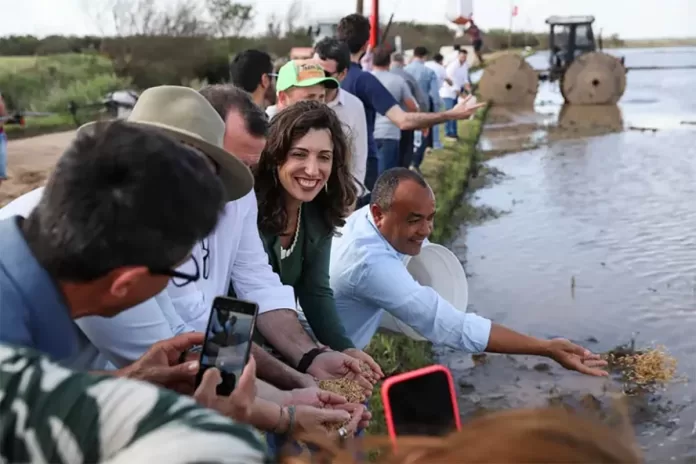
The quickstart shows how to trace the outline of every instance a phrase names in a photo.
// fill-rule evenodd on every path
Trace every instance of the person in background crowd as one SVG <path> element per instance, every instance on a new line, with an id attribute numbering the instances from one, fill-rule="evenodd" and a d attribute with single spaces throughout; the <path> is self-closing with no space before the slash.
<path id="1" fill-rule="evenodd" d="M 425 47 L 419 46 L 414 49 L 414 55 L 413 59 L 405 69 L 410 74 L 414 76 L 424 94 L 426 94 L 429 98 L 428 106 L 422 111 L 437 112 L 443 107 L 439 95 L 440 88 L 436 73 L 424 64 L 429 52 Z M 433 136 L 432 131 L 424 131 L 420 139 L 420 143 L 416 143 L 412 165 L 418 171 L 424 157 L 426 149 L 433 146 Z"/>
<path id="2" fill-rule="evenodd" d="M 84 126 L 58 162 L 38 205 L 27 217 L 13 216 L 0 221 L 0 342 L 35 349 L 66 365 L 88 370 L 99 353 L 87 337 L 75 327 L 94 316 L 111 318 L 159 293 L 173 275 L 187 281 L 197 280 L 199 273 L 183 274 L 173 269 L 187 259 L 195 242 L 206 236 L 215 227 L 223 204 L 224 189 L 204 158 L 192 149 L 148 128 L 124 122 Z M 137 358 L 149 349 L 163 349 L 150 344 L 114 375 L 137 377 L 150 374 L 154 377 L 145 379 L 165 385 L 191 377 L 197 366 L 182 365 L 170 367 L 169 361 L 157 362 L 156 355 Z M 228 193 L 238 196 L 251 185 L 251 177 L 246 182 L 240 177 L 240 185 Z M 159 188 L 163 185 L 176 185 L 183 179 L 190 179 L 188 190 Z M 182 225 L 177 217 L 188 217 Z M 127 202 L 126 197 L 140 199 Z"/>
<path id="3" fill-rule="evenodd" d="M 332 238 L 343 224 L 348 208 L 355 202 L 356 192 L 348 166 L 349 151 L 340 121 L 330 108 L 317 102 L 299 102 L 277 114 L 271 124 L 267 145 L 255 170 L 255 188 L 259 204 L 258 226 L 272 267 L 285 285 L 292 286 L 314 335 L 321 343 L 335 350 L 344 352 L 366 363 L 373 370 L 370 376 L 375 381 L 383 376 L 381 369 L 369 355 L 355 348 L 337 317 L 334 298 L 329 283 L 328 269 Z"/>
<path id="4" fill-rule="evenodd" d="M 429 98 L 421 89 L 416 80 L 411 74 L 405 71 L 405 60 L 403 54 L 394 51 L 391 56 L 391 64 L 390 71 L 404 79 L 408 86 L 417 103 L 419 111 L 429 108 Z M 400 141 L 400 158 L 398 166 L 409 168 L 412 161 L 414 150 L 414 130 L 402 130 Z M 424 129 L 426 132 L 428 129 Z"/>
<path id="5" fill-rule="evenodd" d="M 2 185 L 3 180 L 7 180 L 7 138 L 6 134 L 4 130 L 5 119 L 8 115 L 7 109 L 3 98 L 0 92 L 0 185 Z"/>
<path id="6" fill-rule="evenodd" d="M 351 56 L 351 64 L 345 77 L 341 83 L 341 87 L 361 100 L 365 108 L 368 131 L 368 159 L 365 184 L 368 189 L 372 188 L 377 177 L 377 151 L 374 138 L 374 129 L 376 112 L 385 116 L 401 130 L 410 130 L 429 127 L 438 123 L 450 120 L 466 119 L 475 113 L 477 109 L 483 107 L 485 103 L 473 105 L 466 101 L 449 111 L 431 114 L 427 113 L 406 113 L 373 74 L 361 70 L 359 63 L 361 57 L 367 49 L 370 35 L 370 24 L 367 18 L 358 14 L 351 14 L 341 19 L 337 28 L 337 38 L 348 46 Z M 360 205 L 369 200 L 366 196 L 357 203 Z"/>
<path id="7" fill-rule="evenodd" d="M 438 79 L 438 89 L 441 89 L 445 82 L 451 85 L 451 81 L 447 76 L 446 69 L 443 64 L 444 58 L 442 54 L 438 53 L 433 55 L 433 59 L 426 62 L 425 65 L 434 71 Z M 441 125 L 439 125 L 432 128 L 432 144 L 434 149 L 441 149 L 443 146 L 441 139 L 440 129 Z M 437 111 L 441 111 L 443 107 L 441 102 L 441 106 L 436 108 Z"/>
<path id="8" fill-rule="evenodd" d="M 372 73 L 402 107 L 405 111 L 416 112 L 419 108 L 417 103 L 405 79 L 396 73 L 390 72 L 391 54 L 388 48 L 378 46 L 373 53 L 373 69 Z M 401 158 L 400 141 L 402 131 L 385 116 L 377 115 L 375 120 L 374 135 L 378 159 L 378 174 L 386 170 L 400 165 Z"/>
<path id="9" fill-rule="evenodd" d="M 350 158 L 351 172 L 356 181 L 359 196 L 365 194 L 364 185 L 367 162 L 368 138 L 367 124 L 363 102 L 340 87 L 336 89 L 327 89 L 325 101 L 328 106 L 334 110 L 341 122 L 351 146 L 351 154 Z M 350 65 L 350 52 L 345 44 L 334 38 L 327 37 L 318 42 L 315 47 L 314 59 L 320 64 L 328 76 L 333 77 L 342 82 Z"/>
<path id="10" fill-rule="evenodd" d="M 260 108 L 265 108 L 267 103 L 275 104 L 276 98 L 276 92 L 274 83 L 275 79 L 272 59 L 268 53 L 259 50 L 249 49 L 242 52 L 235 56 L 230 66 L 230 74 L 231 82 L 236 86 L 243 89 L 251 94 L 254 101 Z"/>
<path id="11" fill-rule="evenodd" d="M 292 60 L 281 67 L 278 74 L 278 80 L 276 85 L 277 93 L 277 105 L 268 107 L 266 112 L 270 119 L 279 111 L 288 107 L 300 101 L 318 101 L 324 103 L 326 98 L 326 92 L 330 89 L 334 90 L 339 88 L 340 82 L 333 77 L 327 76 L 325 71 L 319 63 L 313 60 Z"/>
<path id="12" fill-rule="evenodd" d="M 340 237 L 334 238 L 331 254 L 330 276 L 338 313 L 349 336 L 358 348 L 365 348 L 378 329 L 383 312 L 387 311 L 411 327 L 433 343 L 470 353 L 486 352 L 546 356 L 565 367 L 589 375 L 604 376 L 608 373 L 598 368 L 607 365 L 599 357 L 565 339 L 544 340 L 518 333 L 477 315 L 460 311 L 439 295 L 433 288 L 419 284 L 410 274 L 403 263 L 403 256 L 417 256 L 432 230 L 435 207 L 434 194 L 424 179 L 417 173 L 404 168 L 396 168 L 383 173 L 372 192 L 371 204 L 355 212 L 348 219 Z"/>
<path id="13" fill-rule="evenodd" d="M 471 88 L 468 64 L 467 65 L 468 53 L 465 48 L 461 48 L 458 52 L 457 59 L 448 64 L 446 68 L 446 74 L 448 79 L 440 90 L 440 94 L 447 109 L 455 107 L 459 98 L 471 92 Z M 452 139 L 458 138 L 456 121 L 449 121 L 445 123 L 445 136 Z"/>
<path id="14" fill-rule="evenodd" d="M 188 463 L 193 462 L 238 463 L 268 463 L 264 446 L 251 428 L 224 417 L 208 408 L 208 398 L 199 397 L 199 403 L 170 391 L 132 380 L 70 371 L 32 350 L 0 344 L 0 416 L 5 426 L 0 434 L 0 461 L 20 463 L 49 463 L 108 462 L 114 464 L 140 462 Z M 216 369 L 209 369 L 200 385 L 208 396 L 214 393 L 220 374 Z M 252 399 L 254 395 L 252 372 L 245 372 L 236 388 Z"/>
<path id="15" fill-rule="evenodd" d="M 268 125 L 268 118 L 262 108 L 255 103 L 252 95 L 238 86 L 221 84 L 203 87 L 200 92 L 218 113 L 225 123 L 225 133 L 223 141 L 223 147 L 239 159 L 246 165 L 250 167 L 256 164 L 265 145 Z"/>
<path id="16" fill-rule="evenodd" d="M 485 62 L 483 57 L 481 53 L 483 43 L 481 30 L 478 27 L 473 20 L 470 20 L 470 24 L 466 31 L 466 33 L 469 37 L 471 39 L 474 50 L 480 65 L 483 65 Z"/>
<path id="17" fill-rule="evenodd" d="M 367 48 L 365 52 L 360 60 L 360 65 L 363 70 L 368 72 L 372 72 L 373 62 L 373 54 L 372 45 L 368 44 Z"/>

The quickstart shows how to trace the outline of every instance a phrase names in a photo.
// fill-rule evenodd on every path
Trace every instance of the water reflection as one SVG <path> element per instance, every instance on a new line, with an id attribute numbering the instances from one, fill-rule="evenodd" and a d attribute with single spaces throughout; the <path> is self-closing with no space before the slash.
<path id="1" fill-rule="evenodd" d="M 534 110 L 497 112 L 495 125 L 484 132 L 484 148 L 537 146 L 532 150 L 491 160 L 489 165 L 507 174 L 500 183 L 475 192 L 479 204 L 510 212 L 480 225 L 467 227 L 452 248 L 465 251 L 470 293 L 470 309 L 516 329 L 544 337 L 563 335 L 602 353 L 637 336 L 639 346 L 663 343 L 679 362 L 679 373 L 693 379 L 696 375 L 696 231 L 696 150 L 693 127 L 679 122 L 696 120 L 696 99 L 693 95 L 694 73 L 630 72 L 625 102 L 617 107 L 580 107 L 538 104 Z M 546 404 L 559 397 L 603 402 L 607 391 L 616 391 L 618 383 L 571 374 L 537 358 L 490 356 L 487 362 L 473 369 L 458 368 L 456 353 L 446 353 L 442 360 L 452 365 L 462 388 L 461 407 L 465 414 L 485 409 Z M 676 383 L 654 396 L 638 398 L 632 402 L 633 419 L 648 462 L 696 463 L 696 390 L 690 383 Z M 650 126 L 659 122 L 661 131 L 642 132 L 623 129 L 631 125 Z M 631 50 L 630 62 L 654 59 Z M 667 53 L 662 61 L 678 60 Z"/>

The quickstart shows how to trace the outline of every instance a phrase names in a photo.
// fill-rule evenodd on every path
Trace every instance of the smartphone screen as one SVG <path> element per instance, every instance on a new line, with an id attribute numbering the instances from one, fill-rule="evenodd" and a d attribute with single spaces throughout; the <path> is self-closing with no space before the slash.
<path id="1" fill-rule="evenodd" d="M 455 409 L 451 387 L 450 378 L 445 371 L 434 371 L 423 375 L 396 382 L 389 386 L 387 398 L 389 402 L 395 435 L 417 435 L 444 436 L 456 430 L 458 413 Z"/>
<path id="2" fill-rule="evenodd" d="M 254 303 L 226 297 L 218 297 L 214 301 L 201 354 L 200 362 L 201 366 L 197 380 L 198 385 L 205 370 L 214 367 L 221 371 L 222 381 L 217 390 L 218 395 L 228 396 L 233 390 L 248 360 L 253 334 L 258 306 Z"/>

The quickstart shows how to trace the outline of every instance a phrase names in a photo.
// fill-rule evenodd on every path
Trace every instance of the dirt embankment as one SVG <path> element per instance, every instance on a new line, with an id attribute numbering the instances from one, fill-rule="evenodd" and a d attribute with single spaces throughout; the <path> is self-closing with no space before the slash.
<path id="1" fill-rule="evenodd" d="M 67 131 L 8 142 L 7 166 L 9 179 L 0 184 L 0 208 L 19 196 L 44 184 L 54 167 L 57 161 L 74 136 L 75 131 Z"/>

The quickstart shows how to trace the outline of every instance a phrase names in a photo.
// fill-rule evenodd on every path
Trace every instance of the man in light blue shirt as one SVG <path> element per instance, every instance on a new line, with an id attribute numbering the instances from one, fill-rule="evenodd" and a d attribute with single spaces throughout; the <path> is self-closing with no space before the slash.
<path id="1" fill-rule="evenodd" d="M 338 313 L 349 336 L 359 349 L 365 348 L 379 327 L 382 315 L 386 310 L 434 343 L 471 353 L 488 352 L 547 356 L 567 368 L 591 375 L 602 376 L 607 374 L 600 367 L 606 365 L 598 356 L 564 339 L 542 340 L 515 332 L 480 316 L 459 311 L 430 287 L 420 285 L 409 273 L 403 263 L 403 257 L 417 255 L 431 233 L 435 210 L 435 199 L 432 191 L 424 179 L 417 173 L 404 168 L 394 168 L 383 173 L 374 186 L 370 204 L 354 212 L 348 219 L 340 237 L 334 237 L 331 257 L 330 276 Z"/>
<path id="2" fill-rule="evenodd" d="M 26 218 L 16 214 L 0 220 L 0 343 L 36 349 L 64 365 L 76 369 L 104 368 L 96 362 L 100 355 L 87 335 L 74 326 L 92 318 L 108 321 L 119 317 L 127 309 L 160 292 L 175 272 L 174 268 L 189 255 L 194 243 L 215 226 L 223 201 L 224 191 L 215 174 L 197 152 L 156 131 L 119 121 L 103 125 L 82 128 L 59 161 L 35 209 Z M 198 175 L 194 190 L 181 193 L 163 191 L 160 195 L 150 192 L 152 183 L 162 182 L 166 185 L 188 175 Z M 183 203 L 176 209 L 190 218 L 190 224 L 183 228 L 171 213 L 171 201 Z M 177 381 L 191 379 L 195 371 L 182 364 Z M 192 194 L 202 201 L 211 202 L 205 209 L 190 199 Z M 129 374 L 137 362 L 115 374 Z M 143 349 L 133 362 L 147 351 L 149 346 Z M 194 281 L 198 276 L 185 276 Z"/>
<path id="3" fill-rule="evenodd" d="M 426 60 L 429 53 L 425 47 L 419 46 L 414 49 L 414 55 L 412 61 L 405 67 L 405 71 L 414 76 L 423 93 L 429 97 L 429 106 L 420 109 L 425 112 L 439 112 L 443 105 L 440 95 L 440 81 L 436 72 L 426 65 Z M 422 140 L 420 144 L 414 147 L 413 166 L 418 169 L 424 157 L 426 147 L 433 147 L 433 132 L 438 127 L 432 127 L 428 133 L 425 141 Z"/>

